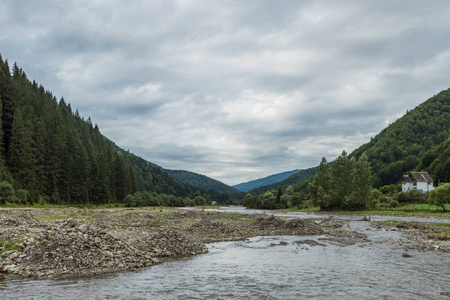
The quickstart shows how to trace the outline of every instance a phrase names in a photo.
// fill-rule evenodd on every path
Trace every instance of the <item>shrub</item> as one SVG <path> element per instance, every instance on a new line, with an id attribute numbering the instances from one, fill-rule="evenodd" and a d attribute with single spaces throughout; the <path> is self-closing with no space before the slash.
<path id="1" fill-rule="evenodd" d="M 0 204 L 5 204 L 15 193 L 13 186 L 8 182 L 4 181 L 0 182 Z"/>
<path id="2" fill-rule="evenodd" d="M 400 206 L 399 202 L 395 200 L 391 200 L 389 203 L 389 206 L 393 208 L 399 207 Z"/>
<path id="3" fill-rule="evenodd" d="M 430 197 L 429 195 L 428 201 L 430 204 L 440 206 L 442 207 L 445 212 L 446 210 L 446 204 L 450 204 L 450 183 L 444 183 L 442 184 L 441 184 L 435 189 L 430 192 Z"/>
<path id="4" fill-rule="evenodd" d="M 136 205 L 136 203 L 133 196 L 129 194 L 125 197 L 124 202 L 126 207 L 135 207 Z"/>
<path id="5" fill-rule="evenodd" d="M 19 199 L 20 203 L 25 204 L 27 204 L 28 200 L 28 191 L 23 189 L 20 189 L 16 191 L 16 197 Z"/>

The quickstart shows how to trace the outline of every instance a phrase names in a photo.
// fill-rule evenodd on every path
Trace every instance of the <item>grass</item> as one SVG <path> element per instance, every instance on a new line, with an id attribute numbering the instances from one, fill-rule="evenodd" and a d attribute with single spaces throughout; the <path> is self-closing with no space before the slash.
<path id="1" fill-rule="evenodd" d="M 21 243 L 23 242 L 23 238 L 19 237 L 13 240 L 6 240 L 2 238 L 0 238 L 0 248 L 4 249 L 2 250 L 5 251 L 14 250 L 19 248 Z M 6 255 L 6 253 L 1 251 L 0 255 L 0 259 L 3 259 Z"/>
<path id="2" fill-rule="evenodd" d="M 303 208 L 291 207 L 284 210 L 295 212 L 319 212 L 320 210 L 320 206 L 311 206 L 313 207 Z"/>
<path id="3" fill-rule="evenodd" d="M 372 215 L 393 216 L 416 217 L 433 217 L 450 218 L 450 212 L 437 211 L 421 210 L 414 210 L 416 211 L 410 210 L 406 211 L 400 210 L 364 210 L 362 211 L 330 211 L 330 213 L 339 214 L 365 215 Z"/>
<path id="4" fill-rule="evenodd" d="M 442 207 L 440 206 L 425 204 L 407 204 L 409 205 L 404 205 L 394 209 L 392 210 L 422 210 L 439 211 L 443 211 Z M 445 206 L 447 211 L 450 211 L 450 204 L 446 204 Z"/>

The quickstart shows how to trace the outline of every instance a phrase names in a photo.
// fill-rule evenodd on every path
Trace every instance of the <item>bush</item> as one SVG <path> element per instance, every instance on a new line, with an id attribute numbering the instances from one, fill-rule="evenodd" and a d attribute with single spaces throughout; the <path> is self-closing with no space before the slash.
<path id="1" fill-rule="evenodd" d="M 1 182 L 0 183 L 0 204 L 4 204 L 11 199 L 12 196 L 14 196 L 15 192 L 13 187 L 9 182 L 3 181 Z"/>
<path id="2" fill-rule="evenodd" d="M 125 197 L 124 202 L 126 207 L 136 207 L 136 203 L 133 196 L 129 194 Z"/>
<path id="3" fill-rule="evenodd" d="M 399 192 L 399 193 L 395 195 L 395 200 L 396 200 L 400 203 L 404 203 L 409 202 L 409 197 L 407 192 Z"/>
<path id="4" fill-rule="evenodd" d="M 28 202 L 28 191 L 23 189 L 20 189 L 16 191 L 16 196 L 19 200 L 19 202 L 23 204 L 27 204 Z"/>
<path id="5" fill-rule="evenodd" d="M 391 208 L 395 208 L 400 206 L 399 202 L 395 200 L 391 200 L 389 203 L 389 205 Z"/>
<path id="6" fill-rule="evenodd" d="M 446 210 L 446 204 L 450 204 L 450 183 L 445 183 L 441 184 L 435 189 L 430 192 L 430 195 L 428 199 L 429 204 L 440 206 L 442 207 L 445 212 Z"/>

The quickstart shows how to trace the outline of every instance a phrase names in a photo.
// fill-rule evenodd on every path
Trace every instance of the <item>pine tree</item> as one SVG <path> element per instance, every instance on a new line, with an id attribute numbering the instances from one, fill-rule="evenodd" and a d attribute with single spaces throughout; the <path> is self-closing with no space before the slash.
<path id="1" fill-rule="evenodd" d="M 30 121 L 23 119 L 21 111 L 16 108 L 12 129 L 12 133 L 9 157 L 10 157 L 9 162 L 11 170 L 15 176 L 16 180 L 20 182 L 22 186 L 33 190 L 36 188 L 35 183 L 36 179 L 35 166 L 36 162 L 35 157 L 35 150 L 33 146 L 32 126 Z"/>

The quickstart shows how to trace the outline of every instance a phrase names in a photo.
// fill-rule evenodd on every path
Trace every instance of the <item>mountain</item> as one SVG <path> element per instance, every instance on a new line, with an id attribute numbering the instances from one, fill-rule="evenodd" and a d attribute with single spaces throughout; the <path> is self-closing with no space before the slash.
<path id="1" fill-rule="evenodd" d="M 447 89 L 434 96 L 407 113 L 383 130 L 369 142 L 363 145 L 354 151 L 348 156 L 358 158 L 364 153 L 367 155 L 373 171 L 374 180 L 373 185 L 378 188 L 384 185 L 397 184 L 403 175 L 412 170 L 422 169 L 429 170 L 435 181 L 448 181 L 449 179 L 445 173 L 449 172 L 450 163 L 448 157 L 444 157 L 439 161 L 443 164 L 438 168 L 435 163 L 433 167 L 427 163 L 433 158 L 438 158 L 438 147 L 445 148 L 445 141 L 450 137 L 450 89 Z M 439 150 L 444 152 L 444 148 Z"/>
<path id="2" fill-rule="evenodd" d="M 16 190 L 22 190 L 21 195 L 27 194 L 27 203 L 43 202 L 58 204 L 98 204 L 122 202 L 127 195 L 142 191 L 171 195 L 181 198 L 189 197 L 193 199 L 199 196 L 204 199 L 212 200 L 223 200 L 214 192 L 208 192 L 181 182 L 154 165 L 120 148 L 100 133 L 98 126 L 93 124 L 90 118 L 86 120 L 62 98 L 58 102 L 55 96 L 41 85 L 29 80 L 24 71 L 15 64 L 11 70 L 6 59 L 4 62 L 0 54 L 0 180 L 2 184 L 8 184 Z M 5 201 L 3 195 L 0 195 L 0 203 Z"/>
<path id="3" fill-rule="evenodd" d="M 227 185 L 217 180 L 207 177 L 207 176 L 188 171 L 182 170 L 173 170 L 163 169 L 170 175 L 182 182 L 190 185 L 196 187 L 200 188 L 204 190 L 213 190 L 219 193 L 226 193 L 226 194 L 239 192 L 239 190 L 233 187 Z"/>
<path id="4" fill-rule="evenodd" d="M 450 182 L 450 89 L 447 89 L 430 98 L 391 124 L 368 142 L 352 152 L 349 156 L 357 159 L 365 152 L 373 170 L 373 186 L 378 188 L 384 185 L 397 184 L 403 175 L 412 170 L 421 171 L 428 171 L 433 178 L 435 182 Z M 316 167 L 299 172 L 277 183 L 248 191 L 256 195 L 280 188 L 284 189 L 290 185 L 297 191 L 308 193 L 308 183 L 316 173 Z"/>
<path id="5" fill-rule="evenodd" d="M 233 187 L 239 190 L 246 192 L 257 188 L 262 186 L 266 186 L 275 183 L 279 182 L 287 178 L 291 175 L 299 172 L 300 170 L 296 169 L 296 170 L 289 171 L 276 174 L 272 175 L 262 178 L 235 185 Z"/>
<path id="6" fill-rule="evenodd" d="M 421 161 L 416 169 L 418 171 L 427 171 L 432 177 L 436 183 L 445 182 L 450 182 L 450 136 L 447 140 L 433 147 L 429 150 L 421 157 Z"/>
<path id="7" fill-rule="evenodd" d="M 302 170 L 291 175 L 285 179 L 281 181 L 267 185 L 256 188 L 249 191 L 249 193 L 256 195 L 262 194 L 268 191 L 276 190 L 279 188 L 284 189 L 289 186 L 293 186 L 295 191 L 297 191 L 300 189 L 295 186 L 315 176 L 316 172 L 316 167 Z"/>

